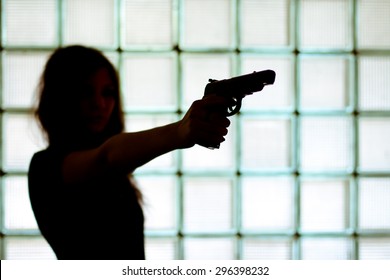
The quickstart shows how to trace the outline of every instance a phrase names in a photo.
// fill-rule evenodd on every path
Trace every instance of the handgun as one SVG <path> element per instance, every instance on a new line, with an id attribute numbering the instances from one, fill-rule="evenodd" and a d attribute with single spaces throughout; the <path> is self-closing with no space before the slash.
<path id="1" fill-rule="evenodd" d="M 241 108 L 242 103 L 242 99 L 246 96 L 262 90 L 266 85 L 271 85 L 274 83 L 276 74 L 273 70 L 263 70 L 265 71 L 254 72 L 249 74 L 233 77 L 229 79 L 219 80 L 209 79 L 209 83 L 206 85 L 205 89 L 204 96 L 211 95 L 216 95 L 225 97 L 230 100 L 228 100 L 229 105 L 226 109 L 226 116 L 231 116 L 239 112 Z"/>
<path id="2" fill-rule="evenodd" d="M 215 95 L 222 96 L 228 99 L 228 107 L 223 109 L 222 113 L 227 116 L 231 116 L 239 112 L 241 108 L 242 103 L 242 99 L 246 96 L 260 91 L 267 85 L 271 85 L 274 83 L 276 75 L 273 70 L 262 70 L 264 71 L 254 72 L 249 74 L 233 77 L 229 79 L 219 80 L 209 79 L 209 83 L 206 85 L 205 89 L 204 96 L 211 95 Z M 212 147 L 208 145 L 204 145 L 200 144 L 210 149 L 218 149 L 219 145 Z"/>

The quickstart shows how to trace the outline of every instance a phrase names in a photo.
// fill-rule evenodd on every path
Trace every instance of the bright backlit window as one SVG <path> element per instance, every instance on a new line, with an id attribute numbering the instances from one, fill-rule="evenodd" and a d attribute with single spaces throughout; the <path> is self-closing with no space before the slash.
<path id="1" fill-rule="evenodd" d="M 194 100 L 201 98 L 209 78 L 222 79 L 259 70 L 272 69 L 277 73 L 275 85 L 244 99 L 241 112 L 233 117 L 229 135 L 219 150 L 209 150 L 202 147 L 167 154 L 138 169 L 135 175 L 145 196 L 146 259 L 390 259 L 390 1 L 377 0 L 102 0 L 1 0 L 0 81 L 1 150 L 0 155 L 0 255 L 1 259 L 54 259 L 54 254 L 39 232 L 29 203 L 26 174 L 32 154 L 46 146 L 29 113 L 34 100 L 34 90 L 48 55 L 58 46 L 81 44 L 101 49 L 116 66 L 122 78 L 122 89 L 127 131 L 146 129 L 178 120 Z"/>

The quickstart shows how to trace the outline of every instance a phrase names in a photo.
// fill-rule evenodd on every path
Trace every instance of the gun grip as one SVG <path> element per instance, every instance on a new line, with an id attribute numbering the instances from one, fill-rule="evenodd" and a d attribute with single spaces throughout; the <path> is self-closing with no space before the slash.
<path id="1" fill-rule="evenodd" d="M 219 105 L 217 106 L 210 106 L 207 108 L 207 112 L 203 119 L 206 122 L 212 122 L 213 120 L 213 116 L 217 116 L 218 117 L 227 115 L 227 110 L 226 106 Z M 211 150 L 218 149 L 220 148 L 220 144 L 217 144 L 214 146 L 209 143 L 196 143 L 201 146 L 202 146 Z"/>

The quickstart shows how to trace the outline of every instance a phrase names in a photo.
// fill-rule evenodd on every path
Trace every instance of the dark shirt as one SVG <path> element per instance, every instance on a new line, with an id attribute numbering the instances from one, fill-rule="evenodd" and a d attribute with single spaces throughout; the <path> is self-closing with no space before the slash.
<path id="1" fill-rule="evenodd" d="M 65 186 L 62 179 L 61 170 L 62 162 L 66 154 L 51 148 L 35 153 L 31 161 L 28 177 L 30 200 L 40 231 L 52 248 L 58 259 L 72 259 L 76 260 L 85 259 L 107 259 L 120 260 L 145 259 L 143 229 L 144 219 L 142 209 L 138 201 L 135 189 L 127 176 L 109 175 L 103 175 L 96 179 L 77 185 Z"/>

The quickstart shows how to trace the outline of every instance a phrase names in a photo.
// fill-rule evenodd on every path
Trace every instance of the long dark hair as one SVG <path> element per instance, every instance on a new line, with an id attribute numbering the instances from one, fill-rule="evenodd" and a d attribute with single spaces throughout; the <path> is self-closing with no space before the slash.
<path id="1" fill-rule="evenodd" d="M 35 113 L 38 120 L 50 146 L 60 147 L 61 149 L 72 150 L 90 148 L 99 144 L 110 137 L 123 131 L 124 127 L 124 116 L 121 105 L 119 77 L 114 67 L 108 59 L 98 50 L 84 46 L 74 45 L 75 46 L 61 47 L 54 51 L 48 60 L 40 80 L 38 88 L 38 104 Z M 80 89 L 86 80 L 102 68 L 107 70 L 115 88 L 115 106 L 109 122 L 104 131 L 99 135 L 89 135 L 80 125 L 80 120 L 77 119 L 76 108 L 80 99 Z"/>
<path id="2" fill-rule="evenodd" d="M 123 132 L 124 128 L 124 115 L 122 108 L 120 90 L 120 83 L 118 74 L 111 62 L 98 50 L 88 47 L 73 45 L 75 46 L 62 47 L 58 48 L 50 57 L 47 62 L 39 83 L 38 90 L 38 102 L 35 114 L 47 139 L 49 146 L 54 147 L 63 151 L 72 151 L 96 147 L 112 136 Z M 79 90 L 92 75 L 102 68 L 107 70 L 115 88 L 115 93 L 114 98 L 116 102 L 109 122 L 104 131 L 99 135 L 90 135 L 82 128 L 75 112 L 81 98 Z M 130 182 L 136 193 L 138 200 L 142 203 L 142 195 L 135 181 L 129 176 Z"/>

